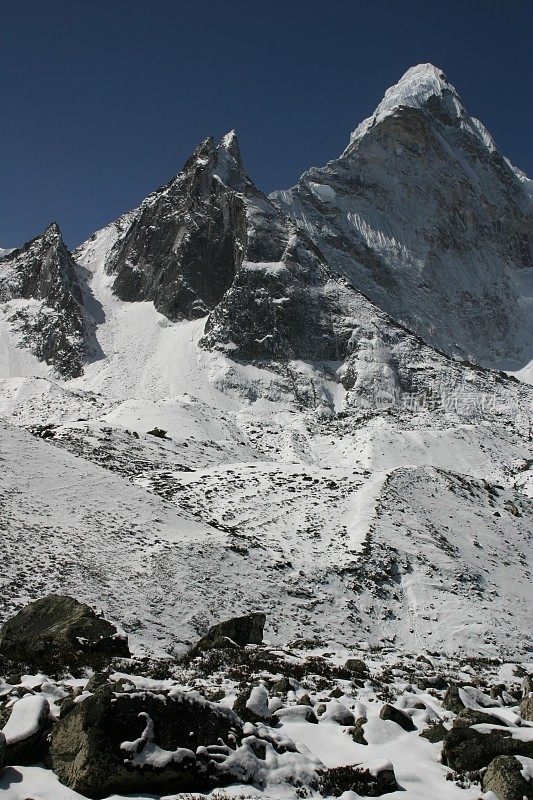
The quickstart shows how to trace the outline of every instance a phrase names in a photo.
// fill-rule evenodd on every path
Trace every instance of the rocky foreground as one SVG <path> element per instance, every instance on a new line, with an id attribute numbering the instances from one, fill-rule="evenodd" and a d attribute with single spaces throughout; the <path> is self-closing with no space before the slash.
<path id="1" fill-rule="evenodd" d="M 276 798 L 339 797 L 350 800 L 361 797 L 418 798 L 479 798 L 503 800 L 533 799 L 533 664 L 505 664 L 498 660 L 449 658 L 357 646 L 346 652 L 330 652 L 316 640 L 299 640 L 273 650 L 263 639 L 266 616 L 256 612 L 214 625 L 188 653 L 178 659 L 147 659 L 131 657 L 125 633 L 73 598 L 52 595 L 27 605 L 0 628 L 0 788 L 8 799 L 58 800 L 128 796 Z"/>

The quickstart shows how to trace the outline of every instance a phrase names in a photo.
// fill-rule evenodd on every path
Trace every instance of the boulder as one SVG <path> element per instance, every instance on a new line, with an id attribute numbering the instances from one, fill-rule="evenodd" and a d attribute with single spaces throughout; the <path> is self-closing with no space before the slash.
<path id="1" fill-rule="evenodd" d="M 533 741 L 522 741 L 512 736 L 513 728 L 505 729 L 498 727 L 489 727 L 483 732 L 468 725 L 466 714 L 462 721 L 455 725 L 446 734 L 443 741 L 441 761 L 455 771 L 461 772 L 478 770 L 488 766 L 492 760 L 501 755 L 533 757 Z M 482 722 L 480 712 L 474 712 L 480 716 L 475 720 L 475 724 L 487 724 Z M 497 722 L 492 717 L 492 723 Z"/>
<path id="2" fill-rule="evenodd" d="M 533 697 L 526 697 L 521 701 L 520 706 L 520 716 L 525 720 L 533 722 Z"/>
<path id="3" fill-rule="evenodd" d="M 48 700 L 40 694 L 30 694 L 25 695 L 12 706 L 10 715 L 2 731 L 2 735 L 4 742 L 4 765 L 18 765 L 25 766 L 34 764 L 42 760 L 47 750 L 47 737 L 52 724 Z"/>
<path id="4" fill-rule="evenodd" d="M 368 745 L 368 743 L 364 736 L 364 730 L 363 728 L 367 721 L 366 717 L 359 717 L 356 721 L 353 729 L 352 736 L 353 741 L 359 744 L 364 745 Z"/>
<path id="5" fill-rule="evenodd" d="M 280 679 L 274 682 L 271 688 L 271 691 L 276 694 L 286 694 L 291 691 L 294 691 L 295 685 L 295 681 L 285 676 Z"/>
<path id="6" fill-rule="evenodd" d="M 369 673 L 368 668 L 366 664 L 363 660 L 356 658 L 350 658 L 346 660 L 344 667 L 353 675 L 360 678 L 367 677 Z"/>
<path id="7" fill-rule="evenodd" d="M 96 693 L 75 706 L 53 729 L 50 747 L 50 763 L 59 780 L 70 788 L 90 798 L 100 798 L 116 793 L 152 792 L 156 793 L 202 791 L 231 781 L 221 765 L 210 758 L 210 747 L 219 750 L 233 744 L 242 737 L 242 722 L 232 711 L 204 700 L 195 694 L 173 690 L 165 694 L 140 691 L 114 693 L 111 687 L 100 687 Z"/>
<path id="8" fill-rule="evenodd" d="M 442 704 L 443 708 L 456 714 L 457 714 L 465 707 L 459 695 L 459 687 L 452 683 L 448 688 L 444 696 Z"/>
<path id="9" fill-rule="evenodd" d="M 483 778 L 483 788 L 484 792 L 492 791 L 498 800 L 533 800 L 533 783 L 526 780 L 522 774 L 523 766 L 514 756 L 499 756 L 491 761 Z"/>
<path id="10" fill-rule="evenodd" d="M 318 718 L 313 708 L 305 705 L 297 705 L 293 706 L 289 706 L 278 710 L 272 715 L 272 720 L 274 723 L 286 720 L 297 721 L 304 721 L 315 724 L 318 724 Z"/>
<path id="11" fill-rule="evenodd" d="M 325 713 L 322 715 L 322 719 L 327 719 L 333 721 L 342 726 L 351 726 L 355 724 L 355 718 L 353 713 L 343 704 L 335 700 L 333 700 L 327 704 Z"/>
<path id="12" fill-rule="evenodd" d="M 406 731 L 412 731 L 417 729 L 410 716 L 403 711 L 389 704 L 384 704 L 379 715 L 381 719 L 393 721 Z"/>
<path id="13" fill-rule="evenodd" d="M 453 722 L 453 727 L 456 728 L 482 724 L 494 725 L 498 725 L 502 724 L 501 721 L 490 714 L 474 709 L 464 707 L 459 713 Z"/>
<path id="14" fill-rule="evenodd" d="M 243 721 L 252 723 L 263 722 L 270 718 L 271 714 L 269 707 L 269 697 L 268 692 L 264 686 L 260 685 L 244 690 L 237 698 L 234 704 L 233 710 Z"/>
<path id="15" fill-rule="evenodd" d="M 313 704 L 309 694 L 305 693 L 298 699 L 297 704 L 298 705 L 308 706 L 312 706 Z"/>
<path id="16" fill-rule="evenodd" d="M 259 612 L 251 612 L 253 613 L 223 621 L 211 627 L 207 633 L 197 644 L 195 649 L 203 650 L 228 646 L 228 643 L 223 644 L 223 640 L 229 640 L 239 646 L 243 647 L 249 644 L 260 644 L 263 640 L 263 631 L 266 620 L 266 614 Z"/>
<path id="17" fill-rule="evenodd" d="M 378 797 L 395 791 L 400 788 L 397 784 L 392 764 L 385 761 L 366 766 L 353 765 L 331 768 L 319 771 L 318 786 L 320 793 L 324 796 L 340 797 L 344 792 L 353 792 L 364 797 Z"/>
<path id="18" fill-rule="evenodd" d="M 116 627 L 98 615 L 88 606 L 69 596 L 51 595 L 28 604 L 0 628 L 0 654 L 8 658 L 48 672 L 53 672 L 68 667 L 75 668 L 85 666 L 97 668 L 108 662 L 114 657 L 130 657 L 127 639 L 118 632 Z"/>
<path id="19" fill-rule="evenodd" d="M 6 742 L 5 735 L 0 731 L 0 772 L 3 768 L 5 763 L 6 749 Z"/>
<path id="20" fill-rule="evenodd" d="M 426 739 L 432 743 L 442 742 L 447 733 L 447 729 L 442 723 L 438 722 L 434 722 L 429 724 L 427 728 L 422 732 L 420 734 L 421 737 Z"/>

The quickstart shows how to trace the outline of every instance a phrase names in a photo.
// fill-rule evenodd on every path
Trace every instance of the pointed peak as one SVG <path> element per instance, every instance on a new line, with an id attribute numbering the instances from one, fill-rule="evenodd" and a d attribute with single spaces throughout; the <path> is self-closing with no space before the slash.
<path id="1" fill-rule="evenodd" d="M 441 69 L 430 63 L 415 65 L 407 70 L 397 83 L 387 89 L 383 98 L 371 117 L 363 121 L 352 134 L 350 140 L 350 145 L 366 133 L 375 124 L 392 115 L 399 109 L 403 107 L 414 108 L 426 111 L 447 124 L 461 123 L 475 133 L 475 127 L 472 122 L 455 87 L 449 82 L 447 77 Z"/>
<path id="2" fill-rule="evenodd" d="M 43 236 L 51 236 L 55 237 L 62 238 L 62 234 L 58 223 L 54 221 L 50 223 L 44 231 Z"/>
<path id="3" fill-rule="evenodd" d="M 187 172 L 194 168 L 207 166 L 212 160 L 216 150 L 213 137 L 209 136 L 200 143 L 186 161 L 182 172 Z"/>
<path id="4" fill-rule="evenodd" d="M 234 162 L 233 169 L 243 170 L 242 159 L 238 139 L 235 130 L 230 130 L 221 140 L 217 149 L 220 162 L 226 163 L 229 159 Z"/>
<path id="5" fill-rule="evenodd" d="M 230 130 L 221 140 L 217 148 L 217 157 L 216 174 L 222 182 L 238 191 L 243 191 L 245 185 L 249 180 L 244 169 L 238 139 L 235 130 Z"/>
<path id="6" fill-rule="evenodd" d="M 238 139 L 236 131 L 233 129 L 224 135 L 220 141 L 219 148 L 224 150 L 234 157 L 240 158 L 240 151 Z"/>
<path id="7" fill-rule="evenodd" d="M 434 65 L 428 63 L 414 66 L 409 69 L 394 86 L 390 87 L 386 92 L 383 99 L 375 113 L 382 115 L 389 113 L 399 107 L 404 106 L 419 108 L 425 107 L 431 97 L 441 97 L 445 93 L 451 94 L 457 101 L 456 111 L 464 110 L 457 91 L 449 82 L 443 71 Z"/>

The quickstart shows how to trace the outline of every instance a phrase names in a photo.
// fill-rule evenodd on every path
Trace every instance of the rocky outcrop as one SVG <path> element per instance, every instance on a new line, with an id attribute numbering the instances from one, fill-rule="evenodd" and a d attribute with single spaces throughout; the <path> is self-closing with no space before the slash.
<path id="1" fill-rule="evenodd" d="M 355 276 L 346 276 L 301 228 L 255 187 L 243 167 L 236 138 L 232 132 L 217 145 L 209 138 L 200 145 L 177 177 L 145 200 L 140 207 L 109 228 L 113 244 L 104 257 L 105 270 L 114 276 L 114 292 L 124 300 L 149 300 L 172 321 L 207 316 L 204 334 L 199 343 L 202 348 L 221 351 L 233 361 L 253 362 L 278 374 L 301 406 L 332 405 L 326 390 L 318 389 L 303 362 L 311 362 L 326 382 L 341 383 L 348 393 L 347 404 L 389 406 L 410 403 L 417 397 L 430 397 L 432 403 L 448 402 L 446 395 L 471 396 L 473 384 L 485 396 L 491 395 L 501 376 L 468 371 L 465 366 L 426 346 L 421 338 L 410 333 L 361 293 Z M 78 251 L 83 263 L 95 242 Z"/>
<path id="2" fill-rule="evenodd" d="M 242 722 L 229 710 L 203 700 L 197 696 L 175 690 L 167 695 L 142 691 L 114 693 L 110 687 L 103 687 L 75 707 L 54 727 L 50 749 L 51 764 L 60 781 L 72 789 L 91 798 L 105 797 L 113 793 L 148 792 L 152 793 L 202 791 L 231 781 L 231 776 L 210 757 L 210 746 L 218 752 L 242 737 Z"/>
<path id="3" fill-rule="evenodd" d="M 274 193 L 271 197 L 311 238 L 333 270 L 346 278 L 375 304 L 439 350 L 487 365 L 518 351 L 527 320 L 519 301 L 519 271 L 533 263 L 533 207 L 522 176 L 502 157 L 483 125 L 469 116 L 457 92 L 440 70 L 428 64 L 412 68 L 388 91 L 373 115 L 358 126 L 343 154 L 323 167 L 308 170 L 293 189 Z"/>
<path id="4" fill-rule="evenodd" d="M 108 662 L 114 657 L 129 657 L 129 650 L 126 637 L 116 627 L 98 615 L 88 606 L 68 596 L 50 595 L 26 606 L 0 628 L 0 656 L 40 669 L 56 671 L 66 667 L 90 666 L 96 668 Z"/>
<path id="5" fill-rule="evenodd" d="M 81 290 L 78 280 L 75 263 L 64 243 L 58 226 L 54 223 L 41 235 L 5 256 L 0 263 L 0 304 L 8 322 L 17 334 L 19 345 L 27 348 L 38 358 L 53 367 L 61 377 L 70 378 L 81 375 L 85 347 L 84 343 L 85 329 Z"/>
<path id="6" fill-rule="evenodd" d="M 134 214 L 129 228 L 117 241 L 106 262 L 106 270 L 115 275 L 114 291 L 121 299 L 130 301 L 151 300 L 157 309 L 171 320 L 190 319 L 205 316 L 221 299 L 231 285 L 241 262 L 246 244 L 246 219 L 243 192 L 254 191 L 242 167 L 237 139 L 233 134 L 228 134 L 217 148 L 211 138 L 202 142 L 186 163 L 182 172 L 174 179 L 148 197 Z"/>

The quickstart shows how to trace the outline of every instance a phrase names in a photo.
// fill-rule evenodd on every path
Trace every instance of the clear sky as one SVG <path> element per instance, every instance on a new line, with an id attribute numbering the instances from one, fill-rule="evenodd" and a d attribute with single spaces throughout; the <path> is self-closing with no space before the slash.
<path id="1" fill-rule="evenodd" d="M 533 176 L 533 0 L 221 0 L 0 0 L 0 246 L 16 246 L 40 232 L 52 219 L 59 222 L 69 246 L 75 246 L 97 229 L 140 202 L 150 191 L 177 173 L 196 144 L 210 134 L 218 138 L 231 128 L 237 129 L 246 167 L 258 186 L 266 191 L 293 185 L 307 166 L 320 165 L 339 154 L 356 124 L 371 113 L 385 92 L 413 64 L 430 61 L 443 69 L 462 95 L 469 112 L 483 120 L 502 152 Z"/>

